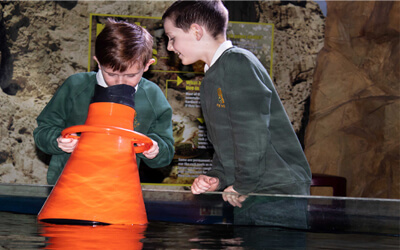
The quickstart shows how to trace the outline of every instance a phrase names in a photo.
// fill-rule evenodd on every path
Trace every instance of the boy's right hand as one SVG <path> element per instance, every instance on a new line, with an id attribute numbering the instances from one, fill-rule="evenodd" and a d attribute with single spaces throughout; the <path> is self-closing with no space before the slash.
<path id="1" fill-rule="evenodd" d="M 211 177 L 204 175 L 199 175 L 194 181 L 191 187 L 191 190 L 193 194 L 199 194 L 203 193 L 207 191 L 215 191 L 218 187 L 219 183 L 219 179 L 215 177 Z"/>
<path id="2" fill-rule="evenodd" d="M 65 138 L 62 136 L 61 136 L 57 138 L 58 147 L 62 150 L 67 153 L 72 153 L 76 146 L 78 141 L 78 139 L 70 138 Z M 76 136 L 78 136 L 75 134 L 70 134 Z"/>

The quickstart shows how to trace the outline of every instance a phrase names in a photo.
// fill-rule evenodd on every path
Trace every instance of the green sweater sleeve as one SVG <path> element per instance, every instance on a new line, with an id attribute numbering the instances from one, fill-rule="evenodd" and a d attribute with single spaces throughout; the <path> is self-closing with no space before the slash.
<path id="1" fill-rule="evenodd" d="M 208 177 L 209 176 L 218 178 L 219 182 L 219 184 L 217 188 L 217 191 L 221 191 L 227 187 L 227 181 L 226 176 L 225 176 L 223 167 L 221 163 L 217 154 L 214 154 L 213 157 L 212 165 L 213 167 L 211 171 L 207 172 Z"/>
<path id="2" fill-rule="evenodd" d="M 150 130 L 147 136 L 158 143 L 159 151 L 158 155 L 153 159 L 148 159 L 141 154 L 140 156 L 146 164 L 150 167 L 155 168 L 162 167 L 166 166 L 170 164 L 173 158 L 174 152 L 174 142 L 171 131 L 172 133 L 172 110 L 168 109 L 162 112 L 157 120 L 153 125 Z"/>
<path id="3" fill-rule="evenodd" d="M 45 153 L 52 155 L 58 154 L 62 154 L 63 152 L 57 145 L 56 138 L 60 136 L 62 131 L 65 127 L 65 122 L 67 115 L 67 109 L 68 109 L 66 104 L 68 100 L 68 86 L 62 85 L 57 91 L 56 93 L 37 118 L 38 127 L 34 130 L 33 134 L 36 145 L 41 150 Z"/>
<path id="4" fill-rule="evenodd" d="M 35 142 L 38 148 L 47 154 L 53 155 L 64 154 L 64 152 L 58 147 L 56 139 L 60 136 L 63 129 L 73 125 L 84 124 L 87 116 L 87 112 L 91 97 L 93 94 L 93 86 L 95 83 L 94 73 L 79 73 L 69 77 L 58 89 L 55 94 L 37 118 L 38 125 L 33 134 Z"/>
<path id="5" fill-rule="evenodd" d="M 139 86 L 138 92 L 135 98 L 135 108 L 137 112 L 137 118 L 139 125 L 134 129 L 146 135 L 158 143 L 159 153 L 154 159 L 148 159 L 142 154 L 136 155 L 147 164 L 150 168 L 157 168 L 164 167 L 170 164 L 174 155 L 174 141 L 172 131 L 172 109 L 166 98 L 159 87 L 150 81 L 144 80 Z"/>
<path id="6" fill-rule="evenodd" d="M 242 54 L 232 54 L 230 60 L 231 64 L 225 66 L 225 81 L 229 83 L 231 91 L 226 94 L 227 107 L 232 130 L 232 135 L 234 139 L 234 157 L 237 165 L 234 172 L 235 180 L 233 188 L 240 193 L 245 193 L 253 192 L 256 188 L 256 184 L 260 182 L 264 169 L 264 157 L 266 153 L 266 145 L 268 141 L 268 125 L 270 121 L 271 91 L 263 82 L 270 80 L 265 78 L 251 62 Z"/>

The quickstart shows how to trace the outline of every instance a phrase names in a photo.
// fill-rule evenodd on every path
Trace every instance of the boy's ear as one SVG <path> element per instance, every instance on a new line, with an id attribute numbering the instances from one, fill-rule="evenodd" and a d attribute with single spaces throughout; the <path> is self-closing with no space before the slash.
<path id="1" fill-rule="evenodd" d="M 204 28 L 200 25 L 196 23 L 194 23 L 190 26 L 190 30 L 195 34 L 197 40 L 200 40 L 204 34 L 203 29 Z"/>
<path id="2" fill-rule="evenodd" d="M 155 61 L 154 57 L 153 59 L 152 57 L 147 63 L 145 66 L 144 71 L 145 72 L 149 69 L 150 65 L 154 63 Z"/>
<path id="3" fill-rule="evenodd" d="M 93 58 L 97 63 L 100 68 L 100 64 L 96 56 L 93 56 Z"/>

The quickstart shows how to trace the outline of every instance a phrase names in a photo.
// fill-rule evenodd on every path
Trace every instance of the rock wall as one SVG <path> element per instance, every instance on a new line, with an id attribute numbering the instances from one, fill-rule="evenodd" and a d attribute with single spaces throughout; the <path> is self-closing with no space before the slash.
<path id="1" fill-rule="evenodd" d="M 274 44 L 273 67 L 272 78 L 284 106 L 295 130 L 299 137 L 302 144 L 303 142 L 303 134 L 307 124 L 308 118 L 308 107 L 317 55 L 323 46 L 325 24 L 323 15 L 318 5 L 312 1 L 284 1 L 280 2 L 270 1 L 260 1 L 260 22 L 267 23 L 273 23 L 275 27 L 274 36 Z"/>
<path id="2" fill-rule="evenodd" d="M 36 125 L 35 119 L 60 85 L 69 75 L 87 70 L 88 54 L 89 13 L 160 17 L 172 1 L 0 1 L 0 85 L 1 89 L 0 94 L 0 183 L 46 184 L 47 165 L 49 157 L 37 150 L 33 142 L 32 133 Z M 301 135 L 305 127 L 304 114 L 307 110 L 307 101 L 310 95 L 315 59 L 323 45 L 324 31 L 324 18 L 317 4 L 311 1 L 256 1 L 245 3 L 256 11 L 258 22 L 275 24 L 273 65 L 273 79 L 295 129 Z"/>
<path id="3" fill-rule="evenodd" d="M 309 123 L 307 127 L 305 141 L 305 151 L 313 172 L 330 174 L 342 176 L 347 178 L 347 196 L 363 197 L 400 198 L 400 182 L 399 178 L 400 154 L 400 108 L 399 68 L 400 49 L 400 2 L 384 1 L 340 1 L 327 1 L 328 13 L 326 20 L 326 27 L 324 47 L 318 56 L 312 89 Z"/>

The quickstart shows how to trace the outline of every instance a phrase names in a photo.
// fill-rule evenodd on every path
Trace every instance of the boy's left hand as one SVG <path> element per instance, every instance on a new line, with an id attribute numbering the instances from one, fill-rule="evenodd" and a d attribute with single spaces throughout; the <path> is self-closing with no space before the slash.
<path id="1" fill-rule="evenodd" d="M 153 144 L 151 148 L 148 150 L 143 152 L 143 154 L 146 158 L 151 159 L 155 158 L 158 155 L 159 151 L 158 143 L 156 141 L 152 140 Z"/>
<path id="2" fill-rule="evenodd" d="M 223 191 L 223 200 L 229 202 L 231 205 L 235 207 L 236 206 L 240 208 L 242 207 L 242 202 L 245 201 L 248 196 L 244 195 L 240 195 L 238 192 L 233 189 L 233 185 L 229 186 Z M 225 194 L 225 192 L 228 192 L 232 194 Z"/>

